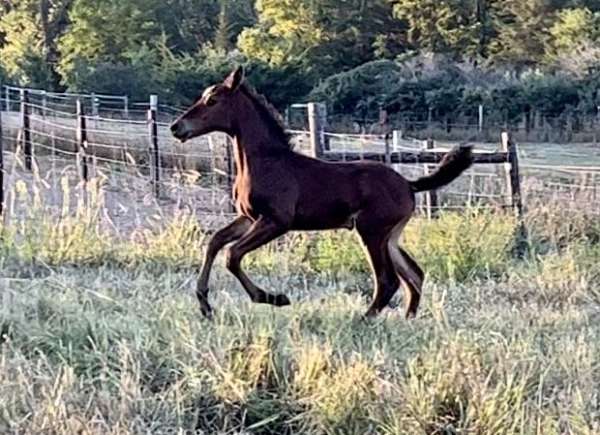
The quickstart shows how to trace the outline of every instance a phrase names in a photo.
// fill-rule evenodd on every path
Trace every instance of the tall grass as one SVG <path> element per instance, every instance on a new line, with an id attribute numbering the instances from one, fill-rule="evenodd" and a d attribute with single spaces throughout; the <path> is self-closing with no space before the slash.
<path id="1" fill-rule="evenodd" d="M 408 322 L 393 308 L 370 323 L 360 319 L 368 301 L 362 292 L 345 289 L 352 282 L 370 292 L 369 272 L 362 248 L 349 232 L 294 234 L 249 256 L 247 266 L 261 284 L 289 294 L 295 305 L 282 309 L 253 305 L 219 263 L 214 272 L 211 297 L 217 313 L 214 322 L 203 321 L 193 298 L 193 281 L 207 236 L 201 222 L 186 213 L 153 222 L 149 227 L 120 235 L 106 218 L 100 186 L 89 185 L 85 201 L 73 202 L 67 182 L 60 214 L 50 214 L 40 195 L 21 184 L 18 201 L 34 204 L 27 215 L 11 218 L 3 228 L 0 258 L 4 272 L 0 309 L 0 433 L 113 434 L 137 433 L 278 434 L 515 434 L 600 434 L 597 385 L 600 381 L 600 327 L 597 321 L 600 298 L 600 256 L 593 222 L 585 216 L 573 216 L 577 229 L 557 238 L 566 222 L 545 211 L 529 214 L 530 254 L 521 260 L 511 257 L 516 225 L 510 216 L 473 210 L 464 214 L 443 213 L 437 221 L 412 220 L 401 241 L 429 274 L 418 319 Z"/>

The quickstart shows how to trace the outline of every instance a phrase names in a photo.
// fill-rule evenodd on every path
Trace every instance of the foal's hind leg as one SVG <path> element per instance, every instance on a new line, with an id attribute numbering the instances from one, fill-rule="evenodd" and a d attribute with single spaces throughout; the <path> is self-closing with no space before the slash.
<path id="1" fill-rule="evenodd" d="M 373 317 L 383 310 L 388 304 L 400 285 L 400 281 L 395 272 L 391 260 L 387 251 L 387 233 L 381 229 L 361 228 L 359 226 L 358 230 L 369 257 L 375 283 L 375 288 L 372 302 L 366 314 L 366 317 Z"/>
<path id="2" fill-rule="evenodd" d="M 397 225 L 392 232 L 388 244 L 388 248 L 391 259 L 398 274 L 402 279 L 404 285 L 406 302 L 405 302 L 407 318 L 416 316 L 421 297 L 424 278 L 424 273 L 417 263 L 411 258 L 407 252 L 398 246 L 398 242 L 400 234 L 404 227 L 405 221 Z"/>
<path id="3" fill-rule="evenodd" d="M 407 304 L 406 313 L 407 317 L 416 316 L 417 310 L 420 302 L 425 275 L 422 269 L 410 255 L 406 251 L 399 247 L 399 250 L 404 259 L 406 265 L 410 271 L 410 272 L 405 279 L 407 282 L 410 281 L 414 290 L 408 290 L 411 292 L 411 296 L 410 300 Z"/>
<path id="4" fill-rule="evenodd" d="M 227 244 L 239 239 L 250 227 L 251 223 L 246 217 L 240 216 L 227 226 L 215 233 L 211 238 L 208 245 L 199 279 L 197 285 L 196 293 L 200 304 L 201 310 L 204 316 L 210 317 L 212 310 L 208 302 L 208 286 L 210 274 L 215 258 L 220 250 Z"/>
<path id="5" fill-rule="evenodd" d="M 271 220 L 261 217 L 255 222 L 244 236 L 230 248 L 227 261 L 227 266 L 230 271 L 240 282 L 251 298 L 253 302 L 268 304 L 276 306 L 285 306 L 290 304 L 289 298 L 282 294 L 273 295 L 262 290 L 251 281 L 241 268 L 241 262 L 244 256 L 250 252 L 266 244 L 287 232 L 287 229 L 282 227 Z"/>

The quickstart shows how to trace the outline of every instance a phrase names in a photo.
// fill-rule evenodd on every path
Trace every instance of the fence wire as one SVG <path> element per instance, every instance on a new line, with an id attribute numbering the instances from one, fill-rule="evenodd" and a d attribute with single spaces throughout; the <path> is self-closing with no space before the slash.
<path id="1" fill-rule="evenodd" d="M 28 132 L 33 147 L 34 171 L 26 170 L 23 143 L 25 134 L 19 113 L 15 110 L 3 112 L 5 190 L 9 212 L 17 216 L 27 214 L 28 203 L 22 198 L 41 195 L 47 203 L 48 210 L 59 215 L 67 203 L 75 204 L 81 194 L 82 164 L 87 164 L 91 179 L 98 183 L 101 189 L 107 222 L 125 232 L 137 227 L 142 227 L 157 216 L 174 215 L 183 211 L 197 215 L 202 224 L 209 227 L 220 225 L 232 218 L 231 184 L 233 175 L 228 171 L 228 141 L 223 135 L 209 135 L 182 145 L 171 136 L 168 122 L 157 122 L 160 161 L 159 196 L 153 194 L 152 166 L 147 120 L 87 115 L 87 142 L 82 150 L 77 137 L 77 118 L 72 111 L 61 108 L 62 104 L 40 104 L 37 97 L 25 106 L 31 114 Z M 526 206 L 543 198 L 563 204 L 564 210 L 584 211 L 600 216 L 600 166 L 554 165 L 523 163 L 520 167 L 523 180 L 522 195 Z M 457 210 L 467 207 L 498 210 L 511 207 L 502 165 L 477 165 L 470 169 L 454 183 L 438 191 L 438 209 Z M 328 149 L 343 154 L 352 153 L 413 151 L 423 149 L 423 142 L 413 138 L 360 134 L 328 133 L 324 135 Z M 310 153 L 310 133 L 303 130 L 289 130 L 296 152 Z M 427 168 L 422 164 L 393 164 L 395 170 L 410 179 L 422 176 Z M 160 119 L 170 120 L 182 113 L 183 108 L 159 106 Z M 129 110 L 144 112 L 147 106 L 132 105 Z M 424 196 L 418 195 L 418 209 L 424 211 Z M 437 143 L 444 149 L 453 143 Z"/>

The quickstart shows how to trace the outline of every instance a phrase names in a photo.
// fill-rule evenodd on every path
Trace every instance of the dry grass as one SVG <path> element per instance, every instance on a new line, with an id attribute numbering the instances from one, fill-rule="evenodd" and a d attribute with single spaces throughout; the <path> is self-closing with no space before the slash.
<path id="1" fill-rule="evenodd" d="M 0 312 L 0 433 L 111 434 L 145 433 L 268 434 L 515 434 L 599 434 L 600 409 L 597 386 L 600 381 L 600 254 L 597 229 L 586 216 L 573 216 L 567 233 L 564 221 L 543 210 L 529 216 L 532 233 L 530 256 L 519 261 L 510 255 L 516 225 L 511 218 L 478 211 L 460 215 L 447 213 L 434 223 L 415 219 L 408 229 L 404 242 L 429 272 L 422 311 L 417 319 L 407 323 L 397 309 L 390 309 L 374 322 L 360 320 L 367 302 L 363 289 L 371 289 L 362 251 L 349 232 L 292 236 L 255 254 L 247 263 L 260 285 L 288 294 L 296 303 L 285 310 L 253 305 L 219 262 L 212 283 L 216 320 L 210 324 L 200 317 L 192 292 L 197 261 L 205 244 L 205 231 L 186 213 L 129 234 L 117 234 L 104 224 L 102 190 L 91 184 L 87 203 L 71 203 L 58 218 L 46 214 L 43 200 L 21 186 L 19 196 L 37 205 L 2 229 L 0 259 L 3 272 Z"/>

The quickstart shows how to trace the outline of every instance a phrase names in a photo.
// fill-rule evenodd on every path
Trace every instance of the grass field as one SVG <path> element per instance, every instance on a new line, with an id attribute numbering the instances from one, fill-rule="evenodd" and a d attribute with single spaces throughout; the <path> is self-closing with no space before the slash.
<path id="1" fill-rule="evenodd" d="M 150 229 L 129 234 L 111 232 L 102 222 L 101 200 L 55 218 L 45 215 L 43 203 L 2 229 L 0 264 L 3 272 L 0 313 L 0 433 L 82 434 L 234 434 L 241 433 L 264 434 L 593 434 L 600 433 L 600 226 L 596 215 L 562 214 L 558 204 L 531 205 L 527 220 L 530 247 L 524 258 L 513 256 L 515 225 L 512 216 L 474 210 L 459 214 L 445 213 L 435 223 L 415 218 L 407 229 L 404 243 L 429 273 L 419 318 L 408 322 L 403 318 L 400 296 L 378 320 L 362 321 L 372 287 L 363 253 L 350 232 L 293 235 L 254 254 L 246 262 L 250 272 L 263 287 L 287 293 L 295 303 L 284 309 L 253 305 L 219 262 L 213 276 L 211 297 L 217 312 L 213 323 L 201 319 L 193 294 L 197 263 L 207 239 L 201 224 L 183 214 Z"/>

